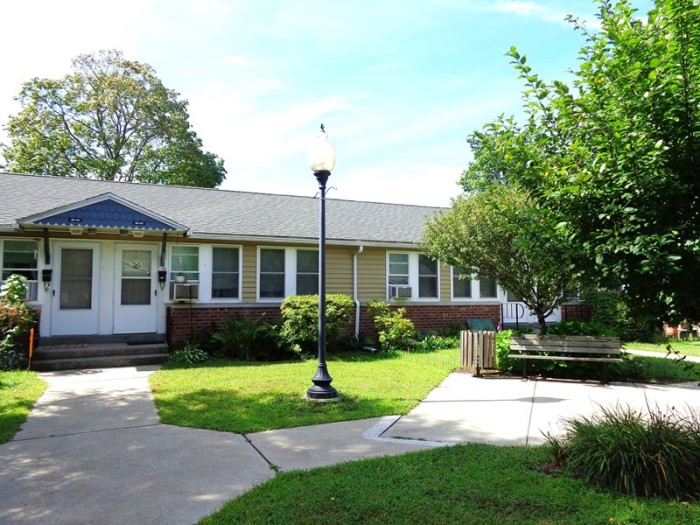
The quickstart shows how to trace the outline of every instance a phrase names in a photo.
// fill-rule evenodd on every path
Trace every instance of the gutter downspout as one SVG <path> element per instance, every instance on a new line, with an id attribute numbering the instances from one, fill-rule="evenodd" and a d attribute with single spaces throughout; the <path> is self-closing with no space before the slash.
<path id="1" fill-rule="evenodd" d="M 353 297 L 355 304 L 356 309 L 355 312 L 355 336 L 359 338 L 360 328 L 360 302 L 358 298 L 358 255 L 363 252 L 364 246 L 360 245 L 357 250 L 353 255 Z"/>

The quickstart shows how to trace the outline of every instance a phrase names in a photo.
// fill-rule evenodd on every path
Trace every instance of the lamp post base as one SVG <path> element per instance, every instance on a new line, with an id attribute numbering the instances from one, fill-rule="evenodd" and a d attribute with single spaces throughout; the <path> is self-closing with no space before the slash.
<path id="1" fill-rule="evenodd" d="M 317 386 L 312 386 L 307 390 L 306 399 L 311 401 L 320 402 L 336 402 L 341 400 L 341 397 L 334 388 L 330 387 L 330 390 L 321 390 L 317 389 Z"/>
<path id="2" fill-rule="evenodd" d="M 331 386 L 332 378 L 328 373 L 326 368 L 325 363 L 319 363 L 316 374 L 312 379 L 313 385 L 307 391 L 307 399 L 311 400 L 328 401 L 333 401 L 341 399 L 335 388 Z"/>

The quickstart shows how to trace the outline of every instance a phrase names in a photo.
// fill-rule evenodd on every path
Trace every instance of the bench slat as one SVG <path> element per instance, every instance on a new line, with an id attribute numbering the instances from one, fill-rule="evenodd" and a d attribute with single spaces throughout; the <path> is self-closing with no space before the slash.
<path id="1" fill-rule="evenodd" d="M 620 348 L 620 338 L 607 337 L 603 338 L 588 336 L 549 336 L 519 335 L 517 336 L 511 336 L 511 344 L 515 344 L 525 346 L 542 346 L 565 347 L 587 347 Z"/>
<path id="2" fill-rule="evenodd" d="M 511 345 L 516 345 L 522 347 L 541 347 L 564 348 L 572 347 L 573 348 L 620 348 L 619 342 L 599 341 L 601 342 L 586 342 L 564 341 L 536 341 L 511 339 Z"/>
<path id="3" fill-rule="evenodd" d="M 511 339 L 521 340 L 542 341 L 544 340 L 549 341 L 570 341 L 579 343 L 584 342 L 589 342 L 612 341 L 619 342 L 619 337 L 580 336 L 560 335 L 548 335 L 526 334 L 521 335 L 512 335 Z"/>
<path id="4" fill-rule="evenodd" d="M 609 362 L 620 363 L 624 360 L 620 358 L 604 357 L 582 357 L 542 355 L 511 354 L 510 354 L 506 357 L 514 359 L 552 360 L 561 361 L 577 361 L 600 362 Z"/>
<path id="5" fill-rule="evenodd" d="M 525 347 L 518 345 L 511 344 L 511 350 L 525 352 L 545 352 L 558 353 L 587 354 L 620 355 L 621 351 L 619 348 L 586 348 L 568 347 L 530 346 Z"/>

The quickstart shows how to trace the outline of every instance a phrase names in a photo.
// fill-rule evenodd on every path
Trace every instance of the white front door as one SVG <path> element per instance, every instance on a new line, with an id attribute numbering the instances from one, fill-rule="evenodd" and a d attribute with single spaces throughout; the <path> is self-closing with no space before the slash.
<path id="1" fill-rule="evenodd" d="M 98 300 L 99 278 L 99 245 L 84 243 L 57 243 L 54 255 L 55 261 L 52 294 L 51 321 L 51 335 L 92 335 L 98 333 Z"/>
<path id="2" fill-rule="evenodd" d="M 120 245 L 116 246 L 115 275 L 114 334 L 143 333 L 155 333 L 157 326 L 157 285 L 156 278 L 157 246 L 129 245 Z"/>

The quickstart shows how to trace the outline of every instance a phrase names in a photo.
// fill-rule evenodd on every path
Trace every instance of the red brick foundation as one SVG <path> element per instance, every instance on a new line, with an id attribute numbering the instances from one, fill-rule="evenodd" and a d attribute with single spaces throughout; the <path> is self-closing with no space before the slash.
<path id="1" fill-rule="evenodd" d="M 214 307 L 208 306 L 188 308 L 167 307 L 167 340 L 171 349 L 178 348 L 195 330 L 208 328 L 232 315 L 239 315 L 246 318 L 255 318 L 265 315 L 271 322 L 280 317 L 279 306 L 273 305 L 231 306 Z M 491 319 L 495 327 L 500 323 L 500 304 L 482 305 L 476 304 L 454 305 L 439 304 L 414 305 L 392 305 L 392 309 L 402 307 L 406 309 L 406 316 L 412 320 L 417 330 L 422 331 L 447 328 L 454 320 L 465 321 L 470 318 Z M 371 337 L 376 335 L 373 325 L 367 314 L 366 306 L 360 306 L 360 332 Z M 354 316 L 350 330 L 354 331 Z"/>
<path id="2" fill-rule="evenodd" d="M 435 330 L 446 328 L 454 321 L 465 321 L 469 319 L 491 319 L 495 327 L 499 325 L 501 310 L 499 304 L 487 305 L 470 304 L 464 305 L 392 305 L 393 309 L 405 308 L 407 317 L 413 321 L 416 329 L 420 331 Z M 361 306 L 360 331 L 366 335 L 371 336 L 375 335 L 374 327 L 367 314 L 366 306 Z"/>
<path id="3" fill-rule="evenodd" d="M 236 315 L 246 318 L 257 318 L 263 315 L 273 323 L 280 315 L 280 307 L 275 305 L 255 306 L 197 307 L 187 308 L 167 307 L 166 321 L 167 325 L 167 341 L 171 350 L 179 347 L 192 335 L 194 331 L 209 328 L 232 315 Z"/>

